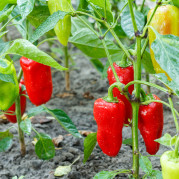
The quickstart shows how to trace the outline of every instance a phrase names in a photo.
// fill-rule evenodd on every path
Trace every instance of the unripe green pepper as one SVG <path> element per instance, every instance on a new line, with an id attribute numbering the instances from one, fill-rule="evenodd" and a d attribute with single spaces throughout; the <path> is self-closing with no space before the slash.
<path id="1" fill-rule="evenodd" d="M 158 8 L 150 24 L 157 32 L 163 35 L 166 35 L 171 34 L 177 36 L 179 36 L 179 8 L 176 7 L 171 5 L 166 5 Z M 155 59 L 155 57 L 154 53 L 152 49 L 150 49 L 151 57 L 156 73 L 165 73 L 169 80 L 171 81 L 171 79 L 165 71 L 163 70 Z M 151 28 L 149 28 L 149 42 L 150 46 L 156 38 L 155 34 Z M 148 21 L 152 14 L 154 9 L 151 9 L 148 14 Z"/>
<path id="2" fill-rule="evenodd" d="M 3 81 L 0 78 L 0 110 L 4 110 L 5 111 L 13 104 L 19 93 L 19 87 L 16 74 L 16 71 L 13 64 L 7 60 L 0 60 L 0 74 L 10 75 L 14 79 L 14 83 Z"/>
<path id="3" fill-rule="evenodd" d="M 163 179 L 179 179 L 179 158 L 175 158 L 174 155 L 174 151 L 168 151 L 166 152 L 161 156 L 160 161 L 162 169 L 162 173 Z"/>
<path id="4" fill-rule="evenodd" d="M 67 15 L 63 18 L 65 19 L 59 20 L 59 21 L 56 25 L 54 29 L 58 39 L 62 45 L 67 46 L 69 37 L 71 33 L 71 16 L 69 15 Z M 72 5 L 71 4 L 71 0 L 49 0 L 48 3 L 49 10 L 51 14 L 58 11 L 58 10 L 68 12 L 72 11 L 71 10 Z"/>

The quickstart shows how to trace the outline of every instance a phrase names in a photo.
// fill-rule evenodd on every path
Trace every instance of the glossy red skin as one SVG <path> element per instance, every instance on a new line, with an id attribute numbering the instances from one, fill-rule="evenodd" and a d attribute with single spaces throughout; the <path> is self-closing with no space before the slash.
<path id="1" fill-rule="evenodd" d="M 95 101 L 94 105 L 94 109 L 93 111 L 95 120 L 96 120 L 98 128 L 97 133 L 97 141 L 102 151 L 107 155 L 113 157 L 117 155 L 121 147 L 122 143 L 122 130 L 125 118 L 125 107 L 124 103 L 120 100 L 119 99 L 119 103 L 109 103 L 100 98 Z"/>
<path id="2" fill-rule="evenodd" d="M 25 96 L 26 92 L 27 91 L 22 91 L 21 87 L 22 87 L 23 84 L 24 86 L 24 82 L 21 78 L 21 80 L 19 84 L 19 93 L 21 96 L 20 97 L 21 112 L 21 117 L 24 113 L 26 108 L 26 97 L 24 96 L 22 96 L 23 93 Z M 5 114 L 5 115 L 9 122 L 10 121 L 12 123 L 16 123 L 17 121 L 16 115 L 9 115 Z M 14 112 L 15 112 L 15 103 L 5 112 L 11 114 Z M 7 112 L 10 111 L 12 112 Z"/>
<path id="3" fill-rule="evenodd" d="M 113 63 L 115 69 L 121 83 L 125 84 L 125 85 L 134 80 L 134 71 L 133 66 L 131 66 L 124 68 L 119 66 L 115 63 Z M 129 123 L 128 119 L 132 119 L 132 108 L 131 104 L 125 96 L 121 94 L 119 90 L 116 88 L 114 88 L 113 91 L 113 95 L 124 102 L 126 109 L 126 113 L 125 124 L 129 124 Z M 107 72 L 108 74 L 108 80 L 110 85 L 111 85 L 116 82 L 116 80 L 112 71 L 111 67 L 109 67 Z M 134 89 L 134 85 L 132 85 L 128 88 L 129 90 L 129 92 L 131 95 Z"/>
<path id="4" fill-rule="evenodd" d="M 153 102 L 148 105 L 141 105 L 139 109 L 139 115 L 138 126 L 141 134 L 144 140 L 146 146 L 146 150 L 150 155 L 154 155 L 158 152 L 160 144 L 154 141 L 154 140 L 159 138 L 162 136 L 163 126 L 164 121 L 163 118 L 163 107 L 162 103 L 159 103 Z M 160 98 L 155 95 L 153 95 L 154 99 L 156 100 L 160 100 Z"/>
<path id="5" fill-rule="evenodd" d="M 50 67 L 39 63 L 27 58 L 23 57 L 20 60 L 20 64 L 22 68 L 26 87 L 27 93 L 31 102 L 35 105 L 38 106 L 45 103 L 49 101 L 51 97 L 53 89 L 51 72 L 51 68 Z"/>

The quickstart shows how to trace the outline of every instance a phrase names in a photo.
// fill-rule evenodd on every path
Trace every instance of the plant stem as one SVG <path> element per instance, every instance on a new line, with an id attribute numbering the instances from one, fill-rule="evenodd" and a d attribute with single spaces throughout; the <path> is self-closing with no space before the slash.
<path id="1" fill-rule="evenodd" d="M 21 155 L 24 156 L 25 156 L 26 152 L 25 140 L 24 139 L 24 134 L 20 127 L 21 119 L 21 111 L 20 100 L 20 96 L 18 96 L 15 102 L 16 111 L 15 109 L 16 113 L 16 116 L 18 124 L 19 142 L 20 140 Z"/>
<path id="2" fill-rule="evenodd" d="M 144 44 L 141 51 L 141 55 L 142 57 L 144 53 L 149 41 L 149 37 L 148 36 L 145 40 Z"/>
<path id="3" fill-rule="evenodd" d="M 133 148 L 133 178 L 138 179 L 139 177 L 139 157 L 138 138 L 138 114 L 140 102 L 140 94 L 141 86 L 139 83 L 134 85 L 135 97 L 135 101 L 132 102 L 133 115 L 132 122 L 132 130 Z M 136 80 L 140 81 L 141 79 L 141 37 L 137 35 L 138 31 L 137 25 L 136 23 L 133 9 L 131 0 L 128 0 L 128 3 L 132 20 L 133 25 L 137 43 L 137 61 L 135 60 L 133 64 L 134 64 L 134 80 Z"/>
<path id="4" fill-rule="evenodd" d="M 68 68 L 68 71 L 65 71 L 65 75 L 66 89 L 68 91 L 70 91 L 70 79 L 69 64 L 68 51 L 68 47 L 66 46 L 64 46 L 65 61 L 65 67 Z"/>
<path id="5" fill-rule="evenodd" d="M 123 84 L 119 82 L 116 82 L 112 84 L 108 89 L 108 96 L 112 101 L 114 97 L 113 96 L 113 90 L 115 87 L 119 89 L 119 91 L 122 91 L 122 87 L 125 86 Z"/>
<path id="6" fill-rule="evenodd" d="M 37 46 L 38 47 L 44 43 L 50 41 L 52 41 L 57 40 L 58 42 L 58 38 L 49 38 L 47 39 L 46 39 L 40 42 Z"/>
<path id="7" fill-rule="evenodd" d="M 162 87 L 158 85 L 148 82 L 136 80 L 135 80 L 131 82 L 130 82 L 124 87 L 124 91 L 127 91 L 128 87 L 134 84 L 144 84 L 149 86 L 154 87 L 166 93 L 168 93 L 168 89 Z"/>
<path id="8" fill-rule="evenodd" d="M 179 155 L 178 154 L 179 142 L 179 136 L 178 136 L 175 146 L 175 158 L 178 158 Z"/>
<path id="9" fill-rule="evenodd" d="M 144 7 L 145 1 L 146 0 L 143 0 L 142 4 L 140 8 L 140 12 L 142 12 Z"/>
<path id="10" fill-rule="evenodd" d="M 112 28 L 111 30 L 109 25 L 108 23 L 105 23 L 105 26 L 110 29 L 110 30 L 111 33 L 118 44 L 121 49 L 123 50 L 127 57 L 127 58 L 133 62 L 133 58 L 131 56 L 129 52 L 126 48 L 122 43 L 115 32 L 114 31 Z"/>
<path id="11" fill-rule="evenodd" d="M 24 134 L 20 127 L 20 124 L 22 120 L 21 115 L 21 107 L 20 100 L 20 96 L 19 94 L 15 102 L 15 111 L 18 125 L 19 141 L 20 142 L 21 154 L 23 156 L 25 156 L 26 152 L 25 140 L 24 139 Z M 19 83 L 23 74 L 22 68 L 21 67 L 19 72 L 18 79 L 18 83 Z"/>
<path id="12" fill-rule="evenodd" d="M 158 1 L 152 13 L 152 14 L 147 22 L 147 23 L 144 28 L 143 31 L 142 35 L 140 36 L 143 37 L 144 37 L 149 25 L 150 25 L 150 24 L 157 9 L 160 5 L 162 0 L 158 0 Z"/>
<path id="13" fill-rule="evenodd" d="M 22 69 L 21 67 L 19 72 L 18 79 L 18 83 L 19 83 L 22 77 L 23 73 Z"/>
<path id="14" fill-rule="evenodd" d="M 150 78 L 149 73 L 146 72 L 146 82 L 150 82 Z M 150 86 L 147 86 L 147 94 L 150 94 L 151 92 Z"/>
<path id="15" fill-rule="evenodd" d="M 138 118 L 139 104 L 137 103 L 132 103 L 133 116 L 132 121 L 132 137 L 133 147 L 132 145 L 133 149 L 133 177 L 136 179 L 138 179 L 139 173 L 139 154 L 138 150 L 139 152 L 138 145 Z"/>
<path id="16" fill-rule="evenodd" d="M 176 115 L 176 112 L 175 114 L 173 103 L 171 97 L 169 96 L 168 98 L 170 106 L 173 116 L 176 128 L 176 131 L 177 135 L 179 131 L 179 127 Z"/>
<path id="17" fill-rule="evenodd" d="M 98 18 L 90 14 L 80 11 L 76 11 L 73 13 L 78 14 L 80 14 L 88 16 L 99 22 L 103 22 L 104 20 Z"/>

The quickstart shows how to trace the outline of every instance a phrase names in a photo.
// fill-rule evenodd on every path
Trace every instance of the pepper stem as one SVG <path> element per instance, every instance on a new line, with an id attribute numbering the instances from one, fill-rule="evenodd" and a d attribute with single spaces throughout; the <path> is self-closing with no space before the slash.
<path id="1" fill-rule="evenodd" d="M 68 91 L 70 91 L 70 74 L 69 69 L 66 71 L 65 70 L 65 75 L 66 89 Z M 66 46 L 64 46 L 65 61 L 65 67 L 68 68 L 69 68 L 69 63 L 68 52 L 68 47 Z"/>
<path id="2" fill-rule="evenodd" d="M 112 101 L 110 102 L 115 101 L 113 94 L 113 90 L 115 87 L 119 89 L 119 91 L 122 91 L 122 83 L 118 82 L 116 82 L 112 84 L 108 89 L 108 97 L 106 98 L 108 102 L 109 100 L 109 102 Z"/>
<path id="3" fill-rule="evenodd" d="M 26 152 L 25 140 L 24 139 L 24 134 L 20 127 L 20 124 L 22 120 L 21 117 L 21 107 L 20 100 L 20 96 L 19 94 L 15 102 L 15 111 L 18 125 L 19 141 L 20 142 L 21 154 L 23 156 L 25 156 Z M 19 83 L 21 79 L 23 74 L 22 68 L 21 67 L 19 73 L 18 77 L 18 81 Z"/>
<path id="4" fill-rule="evenodd" d="M 24 156 L 25 156 L 26 152 L 25 140 L 24 139 L 24 134 L 20 127 L 20 124 L 22 120 L 21 119 L 21 111 L 20 100 L 20 96 L 18 96 L 15 102 L 16 112 L 16 116 L 18 124 L 19 142 L 20 140 L 21 155 Z"/>

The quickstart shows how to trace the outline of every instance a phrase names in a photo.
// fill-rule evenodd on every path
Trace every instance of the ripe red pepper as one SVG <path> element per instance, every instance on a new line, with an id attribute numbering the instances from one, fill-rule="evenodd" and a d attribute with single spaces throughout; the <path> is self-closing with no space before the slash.
<path id="1" fill-rule="evenodd" d="M 124 67 L 124 68 L 119 66 L 115 63 L 113 63 L 115 69 L 121 83 L 125 84 L 125 85 L 130 82 L 134 80 L 134 71 L 133 66 Z M 132 108 L 131 104 L 125 96 L 121 94 L 121 93 L 116 87 L 115 89 L 114 87 L 113 92 L 114 97 L 117 97 L 118 99 L 123 101 L 125 105 L 126 111 L 126 115 L 125 122 L 123 123 L 128 124 L 130 124 L 129 123 L 128 119 L 132 119 Z M 116 82 L 116 80 L 112 71 L 111 67 L 109 67 L 107 72 L 108 74 L 108 80 L 110 85 L 111 85 Z M 134 85 L 131 85 L 128 89 L 130 94 L 132 94 L 132 92 L 134 89 Z"/>
<path id="2" fill-rule="evenodd" d="M 24 113 L 26 108 L 26 97 L 21 95 L 25 94 L 23 95 L 25 95 L 26 93 L 25 89 L 23 92 L 22 89 L 22 85 L 24 85 L 24 80 L 23 82 L 22 78 L 19 84 L 19 91 L 20 97 L 21 113 L 21 117 Z M 6 118 L 11 122 L 14 123 L 18 122 L 17 121 L 16 115 L 9 115 L 5 114 Z M 5 112 L 9 114 L 13 114 L 15 111 L 15 103 Z"/>
<path id="3" fill-rule="evenodd" d="M 96 120 L 98 126 L 97 135 L 97 141 L 99 145 L 103 152 L 104 153 L 109 156 L 113 157 L 117 155 L 121 147 L 122 143 L 122 130 L 125 118 L 125 106 L 124 104 L 120 99 L 118 103 L 113 102 L 111 103 L 107 102 L 103 99 L 100 98 L 95 101 L 94 105 L 94 109 L 93 111 L 95 120 Z"/>
<path id="4" fill-rule="evenodd" d="M 163 120 L 163 107 L 162 103 L 153 102 L 148 105 L 141 105 L 139 109 L 138 126 L 141 134 L 144 140 L 146 147 L 147 152 L 152 155 L 155 155 L 159 149 L 160 144 L 159 143 L 154 141 L 162 136 L 163 126 L 164 121 Z M 154 99 L 156 100 L 160 100 L 160 98 L 155 95 L 153 95 Z"/>
<path id="5" fill-rule="evenodd" d="M 31 102 L 35 105 L 38 106 L 45 103 L 49 101 L 51 97 L 53 88 L 52 82 L 51 69 L 50 67 L 39 63 L 27 58 L 23 57 L 20 60 L 20 64 L 24 73 L 24 79 L 26 87 L 27 93 Z"/>

